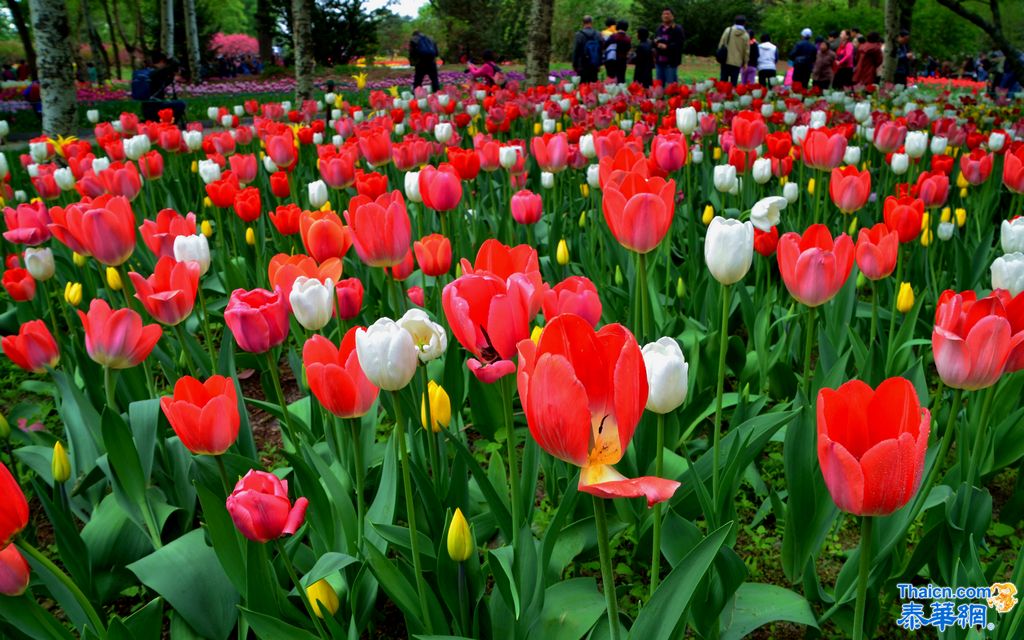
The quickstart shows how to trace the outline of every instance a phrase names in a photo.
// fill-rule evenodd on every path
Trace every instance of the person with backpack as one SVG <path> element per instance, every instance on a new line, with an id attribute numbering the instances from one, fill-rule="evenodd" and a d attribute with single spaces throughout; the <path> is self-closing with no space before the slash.
<path id="1" fill-rule="evenodd" d="M 602 63 L 602 42 L 600 34 L 593 27 L 593 18 L 588 15 L 583 17 L 582 27 L 575 35 L 572 61 L 573 69 L 580 78 L 580 83 L 591 83 L 597 81 L 598 71 Z"/>
<path id="2" fill-rule="evenodd" d="M 749 35 L 745 27 L 746 19 L 742 14 L 734 17 L 733 25 L 725 29 L 720 38 L 716 58 L 721 66 L 720 80 L 729 82 L 734 85 L 738 85 L 740 69 L 747 64 L 750 48 L 750 40 Z"/>
<path id="3" fill-rule="evenodd" d="M 656 29 L 654 42 L 656 67 L 656 78 L 665 87 L 678 81 L 678 68 L 681 62 L 684 34 L 683 29 L 674 22 L 674 12 L 666 7 L 662 12 L 662 24 Z"/>
<path id="4" fill-rule="evenodd" d="M 761 41 L 758 46 L 757 69 L 757 75 L 759 84 L 766 88 L 771 87 L 772 81 L 777 74 L 778 51 L 776 45 L 772 43 L 769 34 L 765 33 L 761 35 Z"/>
<path id="5" fill-rule="evenodd" d="M 606 58 L 607 78 L 623 84 L 626 80 L 626 67 L 632 45 L 632 41 L 628 33 L 629 23 L 623 20 L 617 23 L 615 32 L 610 36 L 606 45 L 606 53 L 610 51 L 614 52 L 614 58 L 610 59 Z"/>
<path id="6" fill-rule="evenodd" d="M 813 33 L 810 28 L 804 28 L 801 32 L 801 39 L 788 54 L 793 69 L 792 80 L 794 84 L 799 83 L 806 89 L 809 84 L 810 78 L 818 53 L 817 47 L 811 40 Z"/>
<path id="7" fill-rule="evenodd" d="M 655 63 L 654 50 L 652 44 L 649 39 L 650 33 L 647 28 L 642 27 L 637 30 L 638 43 L 631 58 L 634 65 L 634 72 L 633 81 L 640 84 L 645 88 L 649 88 L 653 82 L 653 71 Z"/>
<path id="8" fill-rule="evenodd" d="M 747 63 L 742 69 L 740 75 L 741 83 L 745 85 L 751 85 L 757 83 L 757 69 L 759 58 L 759 44 L 754 32 L 749 32 L 749 51 Z"/>
<path id="9" fill-rule="evenodd" d="M 413 89 L 419 88 L 425 77 L 429 77 L 433 91 L 437 92 L 440 87 L 437 64 L 438 49 L 436 43 L 429 37 L 418 30 L 414 30 L 409 45 L 409 57 L 410 63 L 414 68 L 414 76 Z"/>

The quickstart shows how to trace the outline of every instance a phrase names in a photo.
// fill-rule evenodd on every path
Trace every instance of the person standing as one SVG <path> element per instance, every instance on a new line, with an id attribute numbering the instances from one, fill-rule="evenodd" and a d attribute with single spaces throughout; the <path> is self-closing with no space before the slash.
<path id="1" fill-rule="evenodd" d="M 758 81 L 761 86 L 768 88 L 772 85 L 772 80 L 777 74 L 778 51 L 776 45 L 771 42 L 770 35 L 766 33 L 761 35 L 761 41 L 758 47 L 757 67 L 758 73 Z"/>
<path id="2" fill-rule="evenodd" d="M 610 36 L 606 51 L 615 51 L 615 56 L 613 60 L 606 60 L 607 77 L 619 83 L 624 83 L 626 79 L 626 72 L 628 57 L 633 44 L 628 32 L 629 23 L 621 19 L 616 25 L 616 31 Z"/>
<path id="3" fill-rule="evenodd" d="M 912 69 L 911 68 L 914 57 L 913 53 L 909 47 L 909 31 L 905 29 L 901 29 L 897 38 L 896 57 L 896 66 L 894 78 L 894 83 L 899 84 L 906 85 Z"/>
<path id="4" fill-rule="evenodd" d="M 817 57 L 817 49 L 814 43 L 810 40 L 813 35 L 811 28 L 804 28 L 801 32 L 801 39 L 792 49 L 789 54 L 789 59 L 793 68 L 792 81 L 794 84 L 799 83 L 806 88 L 809 84 L 810 77 Z"/>
<path id="5" fill-rule="evenodd" d="M 600 34 L 593 27 L 593 18 L 588 15 L 583 17 L 582 28 L 575 34 L 572 62 L 574 71 L 580 78 L 580 83 L 587 83 L 596 82 L 598 73 L 602 60 L 602 43 Z"/>
<path id="6" fill-rule="evenodd" d="M 833 70 L 836 59 L 836 54 L 829 46 L 827 41 L 819 37 L 816 43 L 818 47 L 818 51 L 812 71 L 811 77 L 814 83 L 815 88 L 825 89 L 831 86 L 834 74 Z"/>
<path id="7" fill-rule="evenodd" d="M 608 17 L 605 21 L 606 28 L 600 32 L 602 43 L 602 61 L 605 67 L 606 74 L 606 78 L 614 78 L 617 65 L 617 43 L 614 37 L 617 32 L 617 24 L 616 19 L 612 17 Z"/>
<path id="8" fill-rule="evenodd" d="M 740 76 L 741 83 L 745 85 L 751 85 L 757 83 L 757 68 L 759 57 L 759 45 L 754 32 L 749 32 L 749 50 L 747 64 L 742 68 Z"/>
<path id="9" fill-rule="evenodd" d="M 738 85 L 740 68 L 746 65 L 749 55 L 750 46 L 749 41 L 749 36 L 745 28 L 746 20 L 742 14 L 734 17 L 734 24 L 723 31 L 718 46 L 718 60 L 721 66 L 720 81 L 728 81 L 734 85 Z"/>
<path id="10" fill-rule="evenodd" d="M 662 21 L 655 33 L 655 49 L 656 77 L 663 87 L 678 81 L 678 67 L 681 61 L 684 34 L 683 29 L 674 22 L 674 14 L 671 9 L 665 8 L 662 12 Z"/>
<path id="11" fill-rule="evenodd" d="M 857 64 L 854 71 L 853 78 L 854 85 L 867 85 L 876 83 L 878 70 L 883 61 L 883 56 L 880 35 L 876 32 L 870 32 L 866 37 L 866 41 L 858 46 Z"/>
<path id="12" fill-rule="evenodd" d="M 844 30 L 840 33 L 839 40 L 839 44 L 836 49 L 836 69 L 833 81 L 833 89 L 844 90 L 852 84 L 852 79 L 854 67 L 854 46 L 850 39 L 850 31 Z"/>
<path id="13" fill-rule="evenodd" d="M 649 39 L 650 33 L 647 28 L 642 27 L 637 30 L 638 43 L 634 51 L 633 61 L 634 67 L 634 72 L 633 81 L 640 84 L 645 88 L 649 88 L 653 82 L 653 71 L 655 63 L 654 49 Z"/>
<path id="14" fill-rule="evenodd" d="M 409 45 L 409 57 L 410 63 L 414 68 L 414 76 L 413 89 L 419 88 L 425 77 L 429 77 L 433 91 L 437 92 L 440 87 L 437 64 L 438 49 L 435 42 L 429 37 L 418 30 L 414 30 Z"/>

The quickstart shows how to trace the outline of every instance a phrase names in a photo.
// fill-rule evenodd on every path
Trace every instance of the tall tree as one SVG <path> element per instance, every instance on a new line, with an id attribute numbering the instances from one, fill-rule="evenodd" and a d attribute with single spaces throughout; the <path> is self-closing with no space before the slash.
<path id="1" fill-rule="evenodd" d="M 194 83 L 198 83 L 202 81 L 200 65 L 201 60 L 196 12 L 195 0 L 183 0 L 183 17 L 185 25 L 186 46 L 189 75 L 190 80 Z"/>
<path id="2" fill-rule="evenodd" d="M 110 61 L 105 47 L 92 19 L 91 8 L 88 0 L 80 0 L 80 5 L 90 48 L 92 60 L 91 61 L 97 70 L 97 76 L 100 82 L 104 82 L 110 78 Z"/>
<path id="3" fill-rule="evenodd" d="M 108 3 L 108 0 L 99 0 L 102 7 L 107 25 L 112 47 L 114 63 L 116 70 L 116 75 L 119 80 L 122 76 L 122 68 L 120 56 L 120 51 L 116 33 Z"/>
<path id="4" fill-rule="evenodd" d="M 554 9 L 554 0 L 532 0 L 532 4 L 527 38 L 525 75 L 528 85 L 539 85 L 545 83 L 548 75 L 551 53 L 551 34 Z"/>
<path id="5" fill-rule="evenodd" d="M 269 64 L 273 56 L 273 39 L 276 32 L 275 17 L 271 0 L 257 0 L 256 5 L 255 22 L 259 47 L 259 55 L 264 64 Z"/>
<path id="6" fill-rule="evenodd" d="M 36 56 L 35 49 L 33 45 L 32 38 L 21 9 L 21 2 L 18 0 L 8 0 L 6 2 L 25 52 L 25 59 L 29 67 L 33 79 L 37 79 Z"/>
<path id="7" fill-rule="evenodd" d="M 171 57 L 174 55 L 175 32 L 174 25 L 174 0 L 158 0 L 160 9 L 161 28 L 160 33 L 160 47 L 166 56 Z"/>
<path id="8" fill-rule="evenodd" d="M 73 69 L 73 59 L 71 49 L 70 29 L 66 3 L 64 0 L 29 0 L 38 66 L 43 120 L 42 127 L 43 133 L 50 136 L 76 134 L 75 120 L 77 103 Z"/>
<path id="9" fill-rule="evenodd" d="M 310 0 L 292 0 L 292 24 L 296 77 L 296 101 L 311 99 L 313 95 L 313 76 L 315 65 L 313 54 L 313 41 L 311 23 L 311 13 Z"/>
<path id="10" fill-rule="evenodd" d="M 892 82 L 895 76 L 897 58 L 896 51 L 898 45 L 897 40 L 899 29 L 899 0 L 885 0 L 884 24 L 885 28 L 884 49 L 884 54 L 882 72 L 882 79 L 886 82 Z"/>
<path id="11" fill-rule="evenodd" d="M 988 0 L 989 8 L 991 15 L 991 21 L 987 20 L 980 14 L 965 6 L 961 0 L 938 0 L 938 4 L 947 8 L 960 17 L 972 23 L 984 32 L 1005 57 L 1005 66 L 1019 79 L 1024 77 L 1024 66 L 1021 62 L 1018 49 L 1009 39 L 1003 31 L 1004 25 L 998 0 Z"/>

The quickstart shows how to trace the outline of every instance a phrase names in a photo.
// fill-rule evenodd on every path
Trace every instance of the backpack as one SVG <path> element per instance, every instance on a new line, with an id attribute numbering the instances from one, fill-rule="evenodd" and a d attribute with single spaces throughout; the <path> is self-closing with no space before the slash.
<path id="1" fill-rule="evenodd" d="M 422 58 L 436 58 L 438 54 L 438 50 L 436 45 L 432 39 L 422 34 L 417 41 L 416 48 L 417 54 Z"/>
<path id="2" fill-rule="evenodd" d="M 605 48 L 605 62 L 612 62 L 616 61 L 617 57 L 617 42 L 613 40 L 609 40 L 609 42 Z"/>
<path id="3" fill-rule="evenodd" d="M 587 39 L 584 43 L 585 60 L 591 68 L 596 68 L 600 67 L 602 59 L 601 46 L 600 38 L 596 34 L 592 37 Z"/>
<path id="4" fill-rule="evenodd" d="M 149 68 L 137 69 L 132 73 L 131 82 L 131 97 L 135 100 L 148 100 L 153 96 L 152 85 L 152 76 L 155 69 Z"/>

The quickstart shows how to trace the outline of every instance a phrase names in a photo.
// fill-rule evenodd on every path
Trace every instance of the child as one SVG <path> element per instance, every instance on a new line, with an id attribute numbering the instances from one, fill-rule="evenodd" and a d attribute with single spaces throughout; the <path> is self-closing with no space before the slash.
<path id="1" fill-rule="evenodd" d="M 638 43 L 633 56 L 634 72 L 634 76 L 633 80 L 648 89 L 652 84 L 652 75 L 655 62 L 654 50 L 652 44 L 649 39 L 650 34 L 648 29 L 642 27 L 637 30 Z"/>
<path id="2" fill-rule="evenodd" d="M 494 54 L 489 50 L 485 50 L 482 55 L 483 63 L 478 66 L 468 62 L 468 71 L 473 81 L 486 85 L 493 85 L 497 83 L 497 78 L 500 74 L 500 68 L 494 60 Z"/>

